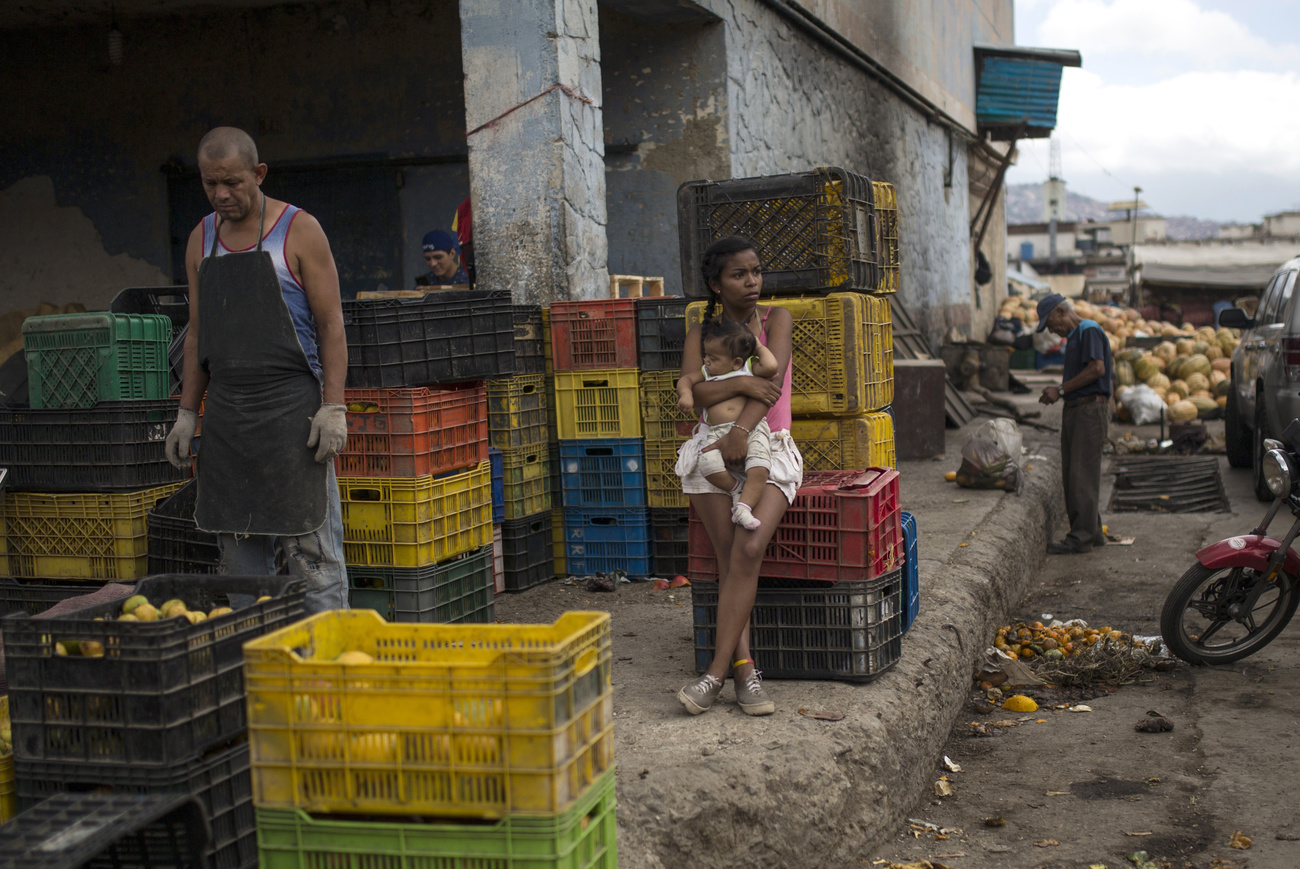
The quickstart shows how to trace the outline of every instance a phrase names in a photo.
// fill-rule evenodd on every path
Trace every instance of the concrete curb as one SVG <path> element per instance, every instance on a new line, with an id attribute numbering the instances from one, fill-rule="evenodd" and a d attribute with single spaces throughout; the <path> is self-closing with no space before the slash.
<path id="1" fill-rule="evenodd" d="M 892 835 L 939 774 L 936 760 L 967 697 L 971 668 L 1001 618 L 1025 596 L 1030 579 L 1043 563 L 1046 543 L 1063 512 L 1058 446 L 1036 438 L 1029 451 L 1038 453 L 1020 496 L 1004 494 L 975 529 L 952 527 L 952 550 L 920 564 L 925 607 L 904 641 L 900 663 L 873 683 L 861 687 L 836 683 L 767 682 L 778 705 L 778 714 L 760 720 L 713 711 L 694 719 L 684 716 L 638 733 L 639 769 L 620 768 L 618 791 L 619 864 L 625 867 L 722 866 L 772 868 L 854 864 Z M 832 724 L 798 715 L 799 708 L 839 711 L 845 718 Z"/>

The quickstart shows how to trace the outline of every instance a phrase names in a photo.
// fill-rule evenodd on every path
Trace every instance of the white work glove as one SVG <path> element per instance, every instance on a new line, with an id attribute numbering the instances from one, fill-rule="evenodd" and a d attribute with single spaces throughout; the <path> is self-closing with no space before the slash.
<path id="1" fill-rule="evenodd" d="M 198 425 L 198 415 L 195 411 L 184 408 L 179 408 L 177 420 L 165 440 L 165 456 L 170 463 L 178 469 L 188 468 L 192 465 L 191 448 L 191 443 Z"/>
<path id="2" fill-rule="evenodd" d="M 326 403 L 321 405 L 318 411 L 311 421 L 311 427 L 307 444 L 308 448 L 316 447 L 315 460 L 323 464 L 329 462 L 343 450 L 347 441 L 346 405 Z"/>

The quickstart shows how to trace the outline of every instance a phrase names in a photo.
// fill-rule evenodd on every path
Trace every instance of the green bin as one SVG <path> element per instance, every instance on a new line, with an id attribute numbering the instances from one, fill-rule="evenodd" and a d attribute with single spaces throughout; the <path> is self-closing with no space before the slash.
<path id="1" fill-rule="evenodd" d="M 85 408 L 103 401 L 166 399 L 170 392 L 170 363 L 167 351 L 172 337 L 172 321 L 167 315 L 94 313 L 29 317 L 22 325 L 23 340 L 28 370 L 29 401 L 32 408 Z"/>
<path id="2" fill-rule="evenodd" d="M 439 820 L 422 823 L 375 822 L 365 815 L 349 821 L 342 816 L 312 816 L 297 809 L 256 808 L 260 865 L 264 869 L 300 869 L 304 867 L 384 866 L 388 869 L 425 869 L 432 866 L 490 866 L 494 869 L 616 869 L 615 771 L 608 771 L 564 813 L 548 815 L 509 815 L 497 821 L 457 823 Z"/>

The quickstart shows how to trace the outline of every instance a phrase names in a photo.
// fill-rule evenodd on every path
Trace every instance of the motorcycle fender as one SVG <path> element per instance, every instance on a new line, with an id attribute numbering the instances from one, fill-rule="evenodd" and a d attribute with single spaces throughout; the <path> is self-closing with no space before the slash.
<path id="1" fill-rule="evenodd" d="M 1281 542 L 1274 538 L 1258 535 L 1241 535 L 1223 540 L 1205 547 L 1196 553 L 1197 560 L 1208 569 L 1217 569 L 1227 567 L 1247 567 L 1262 571 L 1266 569 L 1269 558 L 1281 546 Z M 1288 550 L 1283 563 L 1283 570 L 1292 576 L 1300 576 L 1300 556 L 1293 550 Z"/>

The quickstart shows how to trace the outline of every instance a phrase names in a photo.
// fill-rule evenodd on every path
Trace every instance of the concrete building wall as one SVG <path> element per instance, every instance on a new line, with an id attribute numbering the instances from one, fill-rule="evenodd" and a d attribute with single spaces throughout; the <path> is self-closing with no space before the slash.
<path id="1" fill-rule="evenodd" d="M 546 303 L 554 300 L 605 297 L 608 291 L 605 180 L 599 24 L 595 0 L 519 0 L 507 5 L 495 0 L 464 0 L 460 6 L 471 181 L 475 215 L 475 252 L 479 287 L 509 290 L 518 303 Z"/>
<path id="2" fill-rule="evenodd" d="M 708 0 L 704 4 L 726 23 L 732 175 L 737 177 L 805 170 L 819 164 L 838 165 L 869 177 L 893 181 L 898 189 L 901 232 L 902 300 L 913 310 L 935 344 L 950 330 L 970 334 L 972 267 L 966 141 L 927 119 L 875 79 L 794 28 L 761 0 Z M 807 6 L 866 52 L 911 78 L 943 108 L 974 131 L 973 42 L 1012 43 L 1011 2 L 930 2 L 911 4 L 853 4 L 824 0 Z"/>
<path id="3" fill-rule="evenodd" d="M 610 273 L 664 276 L 666 293 L 682 294 L 676 208 L 676 188 L 688 180 L 729 178 L 731 166 L 727 128 L 727 77 L 724 28 L 720 22 L 641 21 L 603 4 L 600 14 L 609 259 Z"/>
<path id="4" fill-rule="evenodd" d="M 459 54 L 459 19 L 455 0 L 338 0 L 331 2 L 119 20 L 124 37 L 124 64 L 108 66 L 103 26 L 56 26 L 0 32 L 0 71 L 6 84 L 0 98 L 0 225 L 20 225 L 39 245 L 22 245 L 12 233 L 0 234 L 0 262 L 32 262 L 19 268 L 0 270 L 0 311 L 30 306 L 37 276 L 57 274 L 65 287 L 45 294 L 102 307 L 126 283 L 169 283 L 173 272 L 166 178 L 159 168 L 171 158 L 192 167 L 198 139 L 212 126 L 228 123 L 250 131 L 271 168 L 265 190 L 276 196 L 276 165 L 289 161 L 413 157 L 465 153 L 465 114 Z M 419 238 L 430 219 L 449 227 L 452 209 L 467 192 L 463 168 L 432 166 L 408 170 L 411 184 L 399 197 L 412 206 L 402 254 L 404 274 L 392 275 L 388 285 L 407 285 L 424 267 L 418 256 Z"/>
<path id="5" fill-rule="evenodd" d="M 1300 212 L 1290 211 L 1266 216 L 1264 220 L 1265 234 L 1277 237 L 1287 237 L 1300 236 Z"/>

